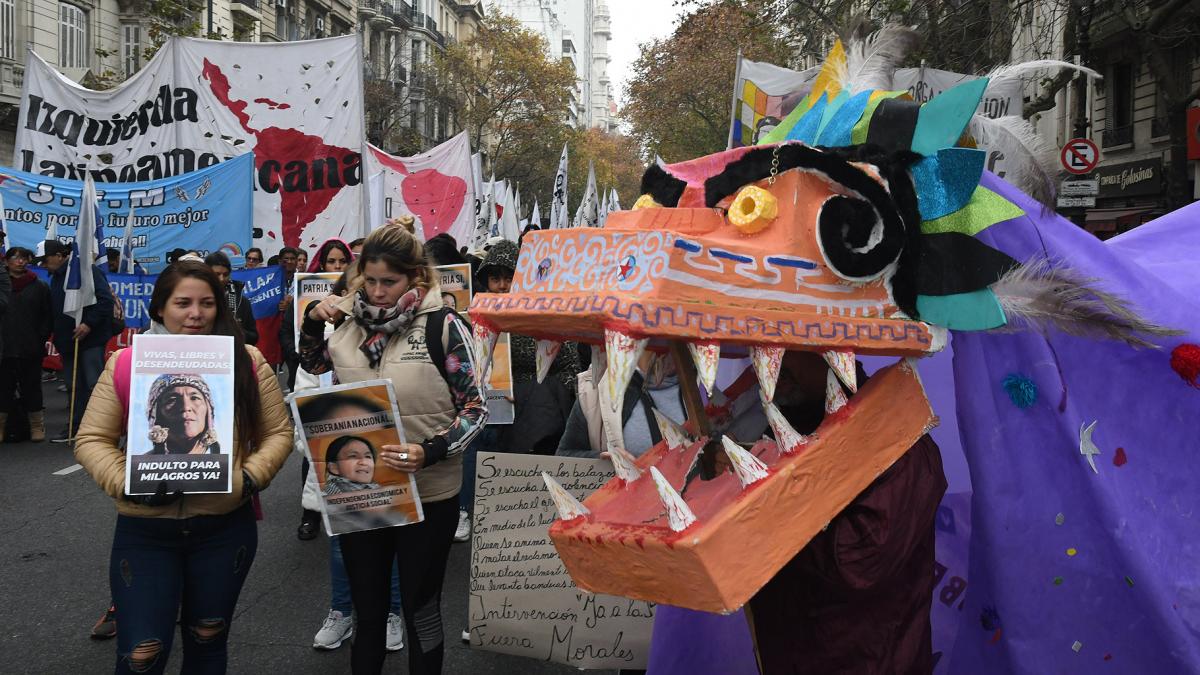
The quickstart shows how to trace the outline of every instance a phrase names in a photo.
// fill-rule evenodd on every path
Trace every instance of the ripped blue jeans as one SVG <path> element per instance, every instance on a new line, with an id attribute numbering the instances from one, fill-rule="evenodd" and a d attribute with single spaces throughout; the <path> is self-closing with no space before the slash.
<path id="1" fill-rule="evenodd" d="M 179 615 L 183 650 L 182 672 L 193 674 L 226 673 L 228 635 L 237 600 L 257 549 L 257 527 L 249 501 L 229 514 L 178 519 L 118 516 L 110 561 L 110 580 L 118 627 L 116 673 L 158 674 L 165 668 L 175 633 L 176 619 Z"/>

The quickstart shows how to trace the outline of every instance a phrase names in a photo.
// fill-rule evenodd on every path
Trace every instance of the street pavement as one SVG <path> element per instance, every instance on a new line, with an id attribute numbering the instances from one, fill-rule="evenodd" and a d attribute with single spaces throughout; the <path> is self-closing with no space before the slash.
<path id="1" fill-rule="evenodd" d="M 0 444 L 0 453 L 8 484 L 0 501 L 0 538 L 4 543 L 0 566 L 0 588 L 8 613 L 0 633 L 0 673 L 111 673 L 115 657 L 115 641 L 93 641 L 88 636 L 91 626 L 109 604 L 108 562 L 116 513 L 113 503 L 77 465 L 68 444 L 46 443 Z M 229 673 L 331 674 L 349 672 L 349 642 L 331 653 L 312 650 L 312 639 L 329 609 L 328 541 L 324 535 L 304 543 L 295 536 L 300 514 L 300 460 L 294 454 L 262 497 L 265 519 L 259 523 L 258 552 L 237 607 L 230 640 Z M 446 576 L 442 604 L 446 636 L 445 673 L 537 675 L 576 672 L 575 668 L 471 649 L 458 638 L 466 623 L 469 543 L 454 544 Z M 46 394 L 48 437 L 57 433 L 67 419 L 67 396 L 54 390 L 58 382 L 42 384 Z M 384 673 L 407 673 L 407 649 L 388 655 Z M 167 672 L 179 672 L 180 648 L 177 632 Z"/>

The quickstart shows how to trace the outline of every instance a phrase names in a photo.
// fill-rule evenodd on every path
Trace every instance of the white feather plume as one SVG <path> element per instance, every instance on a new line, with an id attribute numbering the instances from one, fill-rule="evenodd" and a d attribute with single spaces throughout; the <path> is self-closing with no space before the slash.
<path id="1" fill-rule="evenodd" d="M 1046 206 L 1052 206 L 1055 196 L 1054 176 L 1056 172 L 1057 153 L 1036 132 L 1033 126 L 1019 115 L 1001 117 L 993 119 L 976 113 L 972 118 L 968 128 L 978 146 L 989 151 L 997 151 L 1003 154 L 1005 165 L 1005 179 Z"/>
<path id="2" fill-rule="evenodd" d="M 1066 69 L 1073 70 L 1092 78 L 1102 79 L 1101 74 L 1090 68 L 1065 61 L 1050 59 L 1045 59 L 997 66 L 988 73 L 989 83 L 986 90 L 991 91 L 1030 75 L 1038 71 Z"/>
<path id="3" fill-rule="evenodd" d="M 1025 323 L 1042 330 L 1053 327 L 1067 334 L 1084 337 L 1122 341 L 1134 347 L 1159 348 L 1144 336 L 1159 337 L 1182 334 L 1178 331 L 1160 326 L 1145 319 L 1124 299 L 1099 288 L 1095 279 L 1081 277 L 1069 269 L 1057 267 L 1046 259 L 1035 259 L 1013 269 L 991 286 L 1009 322 L 1001 331 L 1021 329 Z"/>
<path id="4" fill-rule="evenodd" d="M 842 88 L 852 93 L 875 89 L 880 90 L 894 89 L 893 82 L 894 71 L 907 55 L 916 47 L 920 40 L 918 33 L 909 27 L 889 24 L 866 36 L 863 25 L 856 30 L 846 45 L 846 70 L 834 73 L 835 80 L 841 84 Z"/>

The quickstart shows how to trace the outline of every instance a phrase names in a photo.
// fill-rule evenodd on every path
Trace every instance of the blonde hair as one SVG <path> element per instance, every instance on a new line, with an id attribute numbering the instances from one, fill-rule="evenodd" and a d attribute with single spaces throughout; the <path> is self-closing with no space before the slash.
<path id="1" fill-rule="evenodd" d="M 410 284 L 429 290 L 435 278 L 434 273 L 425 255 L 423 244 L 412 234 L 416 219 L 411 216 L 401 216 L 370 233 L 363 243 L 361 252 L 347 272 L 346 285 L 349 294 L 355 293 L 365 285 L 364 273 L 366 264 L 373 262 L 384 262 L 392 271 L 409 276 Z"/>

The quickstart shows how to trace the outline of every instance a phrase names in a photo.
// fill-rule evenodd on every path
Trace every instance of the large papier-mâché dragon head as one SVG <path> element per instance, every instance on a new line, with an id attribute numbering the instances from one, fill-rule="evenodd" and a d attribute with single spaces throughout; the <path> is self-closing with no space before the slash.
<path id="1" fill-rule="evenodd" d="M 979 184 L 986 156 L 975 141 L 1005 148 L 1016 184 L 1045 199 L 1049 183 L 1035 139 L 1020 119 L 985 120 L 974 114 L 990 78 L 968 81 L 922 104 L 890 88 L 893 65 L 911 41 L 911 32 L 893 27 L 833 50 L 810 94 L 762 146 L 736 149 L 677 164 L 651 166 L 634 209 L 610 213 L 603 228 L 557 229 L 526 234 L 510 293 L 477 295 L 470 311 L 482 364 L 501 331 L 538 337 L 539 361 L 547 365 L 564 339 L 592 343 L 603 412 L 620 429 L 616 414 L 637 360 L 645 349 L 674 354 L 677 366 L 711 392 L 720 356 L 751 356 L 772 439 L 712 438 L 698 406 L 691 406 L 686 428 L 659 416 L 664 441 L 636 460 L 623 449 L 620 433 L 606 435 L 618 476 L 581 504 L 547 478 L 562 517 L 550 533 L 574 580 L 585 589 L 711 611 L 729 611 L 742 605 L 865 487 L 936 423 L 911 360 L 903 358 L 857 389 L 854 353 L 917 357 L 942 348 L 947 330 L 992 330 L 1035 317 L 1078 332 L 1096 329 L 1141 345 L 1138 332 L 1154 332 L 1117 299 L 1092 289 L 1049 261 L 1017 261 L 972 236 L 994 223 L 1019 217 L 1022 209 Z M 825 422 L 813 433 L 802 437 L 771 402 L 785 350 L 820 351 L 829 365 Z M 731 471 L 712 473 L 696 470 L 705 451 L 726 454 Z M 1016 66 L 991 81 L 1027 72 Z"/>

